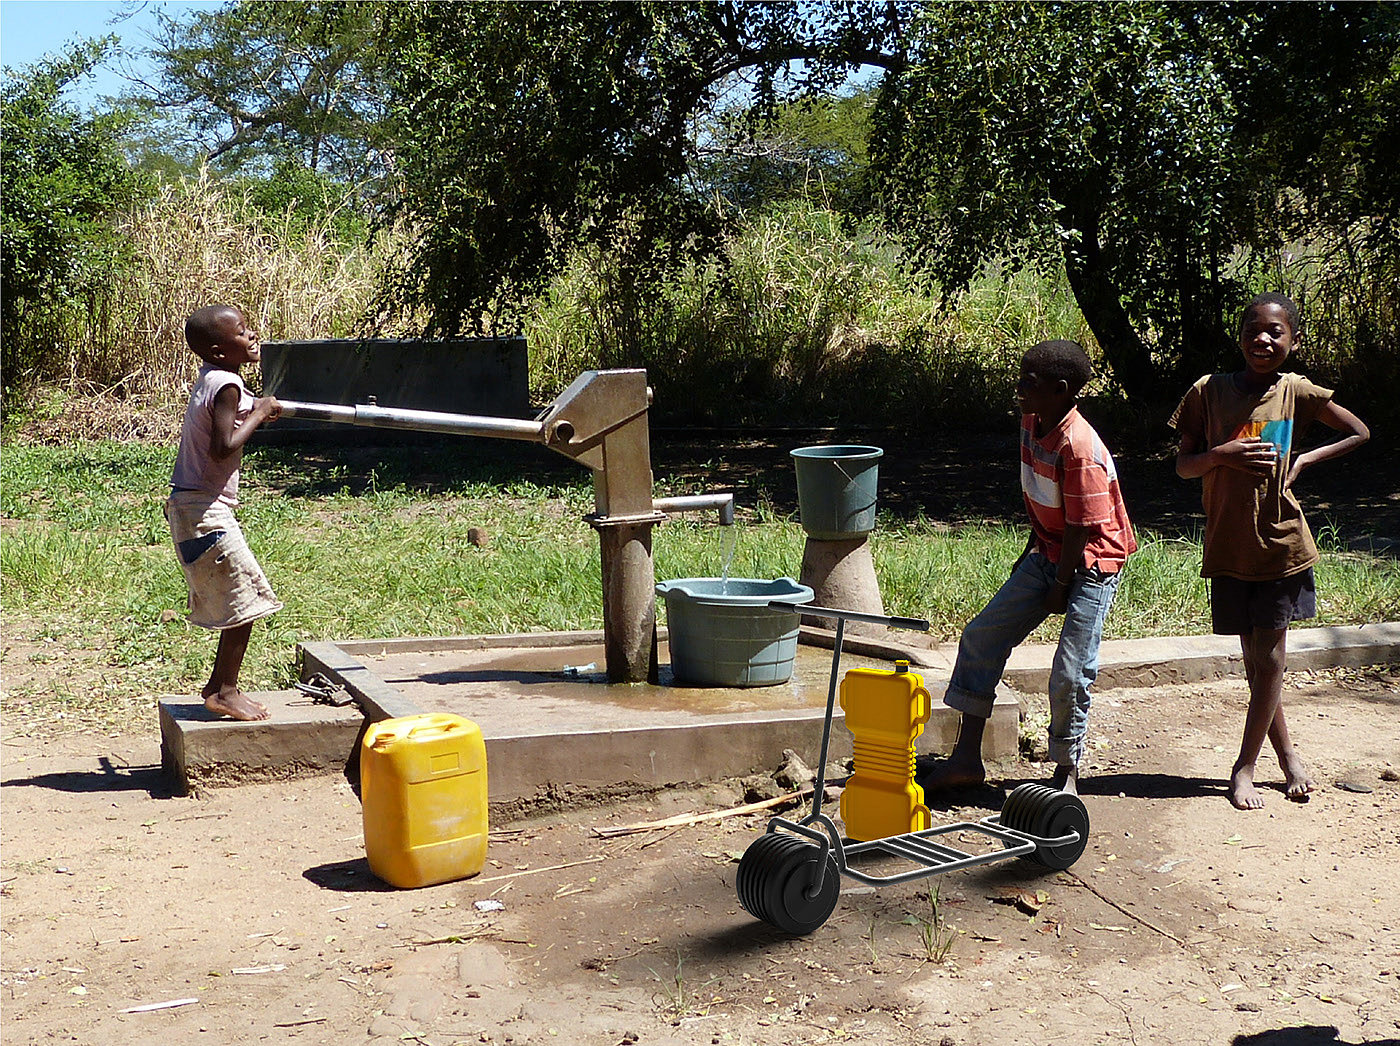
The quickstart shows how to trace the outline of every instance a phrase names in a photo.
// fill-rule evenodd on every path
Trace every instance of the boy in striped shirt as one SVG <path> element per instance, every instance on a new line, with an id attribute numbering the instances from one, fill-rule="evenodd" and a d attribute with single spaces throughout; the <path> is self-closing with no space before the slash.
<path id="1" fill-rule="evenodd" d="M 1015 396 L 1022 415 L 1020 435 L 1021 486 L 1033 533 L 1007 581 L 964 630 L 944 703 L 962 713 L 958 738 L 950 758 L 918 776 L 926 791 L 983 783 L 982 739 L 1009 653 L 1050 615 L 1065 615 L 1049 681 L 1049 756 L 1057 765 L 1051 784 L 1058 789 L 1077 794 L 1077 768 L 1085 748 L 1091 684 L 1096 677 L 1104 622 L 1114 599 L 1121 570 L 1137 544 L 1120 492 L 1114 462 L 1097 433 L 1076 409 L 1076 396 L 1093 374 L 1084 349 L 1072 341 L 1046 341 L 1033 346 L 1023 357 Z"/>

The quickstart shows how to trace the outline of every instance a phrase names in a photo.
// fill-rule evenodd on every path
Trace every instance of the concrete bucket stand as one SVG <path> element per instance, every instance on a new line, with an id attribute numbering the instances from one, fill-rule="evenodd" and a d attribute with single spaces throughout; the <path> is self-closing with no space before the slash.
<path id="1" fill-rule="evenodd" d="M 799 582 L 813 589 L 815 604 L 875 615 L 885 614 L 868 539 L 875 526 L 879 458 L 884 454 L 882 448 L 856 445 L 801 447 L 790 452 L 796 469 L 800 520 L 807 534 Z M 836 619 L 807 614 L 802 623 L 821 628 L 835 629 Z M 854 633 L 874 633 L 882 631 L 878 626 L 855 624 L 849 629 Z"/>

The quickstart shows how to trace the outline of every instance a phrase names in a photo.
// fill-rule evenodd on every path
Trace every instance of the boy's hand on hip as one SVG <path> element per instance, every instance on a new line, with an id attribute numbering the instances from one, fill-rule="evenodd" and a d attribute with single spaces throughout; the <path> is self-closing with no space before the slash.
<path id="1" fill-rule="evenodd" d="M 1278 449 L 1272 442 L 1268 442 L 1256 437 L 1245 437 L 1219 446 L 1214 450 L 1223 465 L 1259 475 L 1270 475 L 1278 466 Z"/>

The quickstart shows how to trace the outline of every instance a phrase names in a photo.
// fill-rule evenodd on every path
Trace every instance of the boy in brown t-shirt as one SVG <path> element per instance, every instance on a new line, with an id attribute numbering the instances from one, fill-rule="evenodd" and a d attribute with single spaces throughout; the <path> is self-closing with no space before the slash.
<path id="1" fill-rule="evenodd" d="M 1271 741 L 1286 779 L 1285 792 L 1290 799 L 1301 800 L 1316 786 L 1292 745 L 1281 704 L 1288 624 L 1315 616 L 1314 566 L 1319 555 L 1292 487 L 1302 469 L 1349 452 L 1369 439 L 1369 430 L 1355 415 L 1332 402 L 1333 392 L 1280 368 L 1302 339 L 1298 307 L 1282 294 L 1261 294 L 1244 309 L 1239 340 L 1246 367 L 1239 372 L 1204 376 L 1188 391 L 1170 422 L 1180 435 L 1176 470 L 1184 479 L 1202 478 L 1206 521 L 1202 575 L 1210 580 L 1213 631 L 1240 637 L 1250 696 L 1241 748 L 1230 778 L 1229 797 L 1238 809 L 1261 809 L 1265 803 L 1254 785 L 1255 766 L 1266 735 Z M 1315 419 L 1345 434 L 1343 438 L 1292 457 L 1295 436 Z"/>

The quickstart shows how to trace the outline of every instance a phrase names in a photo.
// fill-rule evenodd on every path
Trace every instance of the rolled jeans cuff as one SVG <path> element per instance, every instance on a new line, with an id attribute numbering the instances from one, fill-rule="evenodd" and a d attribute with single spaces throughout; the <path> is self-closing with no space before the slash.
<path id="1" fill-rule="evenodd" d="M 1076 767 L 1082 759 L 1087 747 L 1085 735 L 1081 735 L 1077 738 L 1064 739 L 1050 735 L 1047 739 L 1047 746 L 1048 758 L 1059 766 Z"/>
<path id="2" fill-rule="evenodd" d="M 953 684 L 949 684 L 944 696 L 944 704 L 962 713 L 981 719 L 991 719 L 996 694 L 978 694 Z"/>

